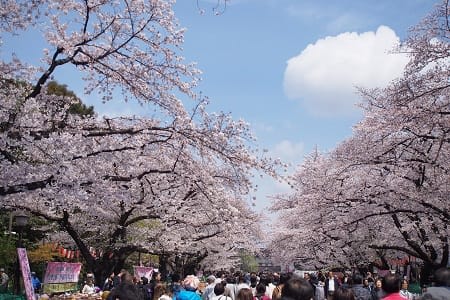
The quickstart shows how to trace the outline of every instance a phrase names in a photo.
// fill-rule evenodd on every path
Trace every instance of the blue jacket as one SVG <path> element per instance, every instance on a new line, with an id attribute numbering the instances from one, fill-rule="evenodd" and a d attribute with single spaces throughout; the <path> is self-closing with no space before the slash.
<path id="1" fill-rule="evenodd" d="M 31 279 L 33 288 L 35 291 L 40 289 L 41 287 L 41 283 L 37 276 L 32 276 Z"/>
<path id="2" fill-rule="evenodd" d="M 177 300 L 201 300 L 200 296 L 196 293 L 197 292 L 192 291 L 183 290 L 179 292 L 178 293 L 175 298 Z"/>

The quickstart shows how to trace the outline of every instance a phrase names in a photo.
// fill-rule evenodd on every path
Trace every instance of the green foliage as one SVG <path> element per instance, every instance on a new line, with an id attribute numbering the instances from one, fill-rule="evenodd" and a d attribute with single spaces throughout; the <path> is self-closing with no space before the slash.
<path id="1" fill-rule="evenodd" d="M 82 103 L 81 99 L 79 99 L 73 91 L 69 90 L 65 84 L 60 84 L 55 81 L 50 81 L 47 85 L 47 91 L 49 94 L 61 96 L 70 97 L 76 101 L 69 107 L 69 113 L 74 114 L 81 115 L 79 116 L 89 117 L 94 115 L 94 110 L 93 106 L 87 106 Z"/>
<path id="2" fill-rule="evenodd" d="M 94 114 L 94 110 L 93 106 L 87 106 L 81 102 L 73 103 L 69 108 L 69 113 L 74 114 L 76 114 L 82 116 L 93 116 Z"/>
<path id="3" fill-rule="evenodd" d="M 13 270 L 14 265 L 16 258 L 16 252 L 15 239 L 10 238 L 9 234 L 5 234 L 5 231 L 2 231 L 0 235 L 0 267 L 4 267 L 8 274 L 8 270 Z"/>
<path id="4" fill-rule="evenodd" d="M 124 268 L 133 272 L 133 266 L 139 266 L 139 262 L 146 266 L 151 265 L 151 266 L 155 266 L 159 265 L 159 256 L 157 255 L 146 253 L 141 253 L 135 252 L 128 257 L 125 263 Z"/>
<path id="5" fill-rule="evenodd" d="M 31 270 L 36 272 L 37 276 L 41 278 L 44 276 L 47 262 L 52 261 L 57 261 L 57 256 L 60 255 L 51 248 L 54 247 L 50 244 L 38 244 L 34 249 L 28 250 L 27 248 L 27 253 L 30 265 Z"/>
<path id="6" fill-rule="evenodd" d="M 20 230 L 15 225 L 13 217 L 10 211 L 4 210 L 0 212 L 0 266 L 7 268 L 13 265 L 16 259 L 16 247 L 19 235 L 16 233 Z M 46 233 L 49 229 L 49 225 L 47 221 L 37 217 L 31 216 L 28 223 L 22 231 L 22 242 L 28 253 L 39 247 L 37 246 L 45 237 Z M 11 221 L 11 233 L 9 226 Z"/>
<path id="7" fill-rule="evenodd" d="M 252 254 L 245 251 L 243 251 L 240 253 L 241 265 L 241 270 L 245 272 L 257 272 L 259 266 L 255 256 Z"/>

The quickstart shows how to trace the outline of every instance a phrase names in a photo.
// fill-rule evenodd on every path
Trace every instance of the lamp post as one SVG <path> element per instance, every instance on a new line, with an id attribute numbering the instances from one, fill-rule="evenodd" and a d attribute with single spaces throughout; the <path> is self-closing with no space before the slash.
<path id="1" fill-rule="evenodd" d="M 16 246 L 17 248 L 21 248 L 23 247 L 22 242 L 22 235 L 24 227 L 26 226 L 28 222 L 29 216 L 23 212 L 17 212 L 14 216 L 14 220 L 16 228 L 17 226 L 19 237 Z M 14 286 L 14 291 L 16 295 L 20 295 L 20 266 L 19 257 L 17 256 L 15 275 Z"/>

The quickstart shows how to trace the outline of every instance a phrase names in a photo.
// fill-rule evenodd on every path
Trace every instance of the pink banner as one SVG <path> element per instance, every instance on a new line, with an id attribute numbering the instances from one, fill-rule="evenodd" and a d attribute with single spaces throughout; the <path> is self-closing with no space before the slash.
<path id="1" fill-rule="evenodd" d="M 17 248 L 17 252 L 19 260 L 20 266 L 21 271 L 25 289 L 26 295 L 27 300 L 33 300 L 35 299 L 34 290 L 32 286 L 31 275 L 27 253 L 25 248 Z"/>
<path id="2" fill-rule="evenodd" d="M 134 267 L 134 276 L 135 276 L 140 279 L 141 277 L 145 277 L 149 279 L 149 282 L 152 277 L 153 270 L 155 270 L 151 267 L 135 266 Z"/>
<path id="3" fill-rule="evenodd" d="M 45 284 L 50 283 L 59 283 L 78 282 L 80 272 L 82 264 L 80 263 L 53 262 L 48 262 L 45 276 L 43 281 Z"/>

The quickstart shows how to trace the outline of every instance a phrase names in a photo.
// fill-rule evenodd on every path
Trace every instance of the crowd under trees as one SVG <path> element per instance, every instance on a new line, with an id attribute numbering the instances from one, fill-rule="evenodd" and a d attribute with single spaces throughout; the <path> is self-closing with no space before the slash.
<path id="1" fill-rule="evenodd" d="M 231 267 L 241 249 L 256 250 L 261 237 L 260 217 L 248 205 L 248 197 L 253 190 L 252 177 L 258 171 L 277 178 L 278 169 L 283 163 L 265 156 L 256 146 L 248 124 L 227 114 L 208 112 L 208 102 L 197 89 L 200 71 L 181 58 L 183 31 L 178 24 L 170 0 L 134 1 L 113 1 L 37 0 L 33 1 L 9 1 L 0 8 L 1 39 L 30 30 L 42 35 L 48 45 L 42 54 L 42 63 L 30 66 L 19 57 L 3 58 L 0 62 L 0 205 L 6 211 L 22 210 L 53 224 L 48 236 L 80 250 L 88 268 L 99 282 L 111 273 L 120 270 L 129 256 L 136 252 L 156 254 L 168 260 L 189 256 L 191 265 Z M 329 153 L 312 152 L 289 180 L 295 189 L 292 193 L 276 196 L 273 208 L 280 216 L 272 234 L 270 247 L 274 259 L 292 261 L 300 258 L 316 267 L 385 261 L 387 257 L 401 253 L 420 259 L 430 269 L 447 265 L 449 252 L 449 172 L 450 168 L 449 11 L 448 1 L 444 1 L 423 22 L 413 28 L 399 51 L 410 52 L 411 60 L 403 76 L 383 89 L 360 90 L 366 117 L 355 127 L 353 136 Z M 143 116 L 99 117 L 66 87 L 54 83 L 59 68 L 75 70 L 84 81 L 86 93 L 99 93 L 105 101 L 136 101 L 153 109 L 155 113 L 150 117 Z M 90 247 L 102 250 L 102 256 L 93 256 Z"/>

